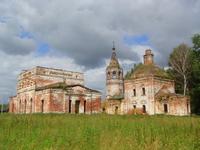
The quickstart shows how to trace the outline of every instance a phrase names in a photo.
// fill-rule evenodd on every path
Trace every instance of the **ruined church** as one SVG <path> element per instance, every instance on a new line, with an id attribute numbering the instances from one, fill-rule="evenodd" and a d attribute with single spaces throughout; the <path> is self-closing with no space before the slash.
<path id="1" fill-rule="evenodd" d="M 101 107 L 101 94 L 99 91 L 89 88 L 84 85 L 84 74 L 79 72 L 75 72 L 58 69 L 42 67 L 38 66 L 29 70 L 25 70 L 18 76 L 17 91 L 16 96 L 10 97 L 9 104 L 9 112 L 14 113 L 82 113 L 89 114 L 102 112 L 102 110 L 109 114 L 147 114 L 151 115 L 158 114 L 181 115 L 190 115 L 190 97 L 175 93 L 175 83 L 164 70 L 157 66 L 154 62 L 154 55 L 150 49 L 147 49 L 143 57 L 144 62 L 135 66 L 125 77 L 123 74 L 123 69 L 120 65 L 116 54 L 116 50 L 113 46 L 111 59 L 109 64 L 106 69 L 106 99 L 103 103 L 103 110 Z"/>
<path id="2" fill-rule="evenodd" d="M 180 94 L 175 94 L 175 83 L 164 70 L 158 67 L 154 62 L 154 55 L 150 49 L 146 49 L 143 59 L 143 64 L 136 65 L 124 78 L 123 74 L 123 70 L 119 63 L 116 53 L 116 50 L 113 46 L 111 59 L 109 64 L 106 69 L 106 100 L 103 107 L 104 111 L 109 114 L 147 114 L 151 115 L 158 114 L 181 115 L 190 115 L 190 99 L 188 96 L 184 96 Z"/>
<path id="3" fill-rule="evenodd" d="M 41 67 L 39 66 L 29 70 L 25 70 L 20 74 L 18 78 L 17 89 L 17 95 L 10 98 L 9 103 L 9 112 L 14 113 L 63 113 L 84 113 L 86 114 L 99 113 L 101 108 L 101 94 L 99 91 L 89 88 L 84 85 L 84 75 L 83 73 L 68 71 L 60 69 Z"/>

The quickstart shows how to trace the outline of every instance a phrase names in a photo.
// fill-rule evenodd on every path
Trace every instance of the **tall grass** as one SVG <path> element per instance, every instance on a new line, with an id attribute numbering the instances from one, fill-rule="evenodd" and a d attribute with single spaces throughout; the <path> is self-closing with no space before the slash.
<path id="1" fill-rule="evenodd" d="M 140 150 L 143 149 L 153 150 L 158 149 L 177 150 L 200 149 L 200 117 L 183 117 L 161 116 L 121 116 L 99 115 L 76 115 L 54 114 L 45 114 L 23 115 L 13 115 L 5 114 L 0 116 L 0 150 L 35 149 L 73 149 L 90 150 L 107 149 L 111 150 L 136 149 Z"/>

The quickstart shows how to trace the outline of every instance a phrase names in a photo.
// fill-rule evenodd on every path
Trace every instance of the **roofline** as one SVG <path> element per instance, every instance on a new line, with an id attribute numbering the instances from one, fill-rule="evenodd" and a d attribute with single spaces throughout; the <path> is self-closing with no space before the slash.
<path id="1" fill-rule="evenodd" d="M 10 96 L 9 99 L 12 98 L 14 98 L 18 96 L 16 95 L 14 96 Z"/>
<path id="2" fill-rule="evenodd" d="M 56 89 L 56 88 L 60 89 L 60 86 L 63 86 L 61 85 L 58 84 L 63 84 L 63 82 L 59 82 L 54 84 L 53 84 L 42 87 L 36 88 L 36 91 L 44 90 L 49 89 Z M 96 92 L 102 94 L 101 92 L 93 89 L 91 89 L 85 86 L 80 84 L 68 85 L 64 83 L 65 85 L 64 84 L 63 89 L 65 88 L 66 89 L 72 87 L 74 87 L 79 86 L 87 89 L 88 90 L 93 91 L 91 92 Z"/>
<path id="3" fill-rule="evenodd" d="M 67 87 L 71 87 L 80 86 L 94 92 L 101 93 L 100 91 L 92 89 L 83 85 L 79 84 L 74 84 L 76 85 L 70 85 Z"/>
<path id="4" fill-rule="evenodd" d="M 34 67 L 33 67 L 30 69 L 25 69 L 21 71 L 19 75 L 23 74 L 24 73 L 38 68 L 49 69 L 60 71 L 65 72 L 77 73 L 85 75 L 83 74 L 85 73 L 76 71 L 71 71 L 67 70 L 54 68 L 50 67 L 36 66 Z"/>
<path id="5" fill-rule="evenodd" d="M 37 66 L 32 69 L 37 68 L 51 69 L 60 71 L 71 72 L 76 73 L 85 74 L 83 72 L 73 71 L 66 70 L 64 69 L 55 68 L 49 67 Z"/>

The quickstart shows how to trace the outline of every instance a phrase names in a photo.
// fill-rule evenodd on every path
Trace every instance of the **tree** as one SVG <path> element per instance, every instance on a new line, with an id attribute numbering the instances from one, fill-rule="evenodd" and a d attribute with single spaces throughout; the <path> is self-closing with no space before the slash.
<path id="1" fill-rule="evenodd" d="M 193 50 L 197 52 L 200 52 L 200 34 L 195 34 L 192 38 L 193 46 Z"/>
<path id="2" fill-rule="evenodd" d="M 182 78 L 180 74 L 176 73 L 176 71 L 171 68 L 169 68 L 166 70 L 169 75 L 172 79 L 174 79 L 176 87 L 175 85 L 175 92 L 178 93 L 182 93 L 183 91 L 183 86 L 184 88 L 182 80 L 179 80 Z"/>
<path id="3" fill-rule="evenodd" d="M 180 76 L 179 81 L 181 81 L 183 86 L 183 95 L 186 95 L 187 86 L 188 82 L 188 79 L 191 72 L 190 73 L 191 65 L 190 52 L 191 52 L 190 48 L 185 44 L 180 44 L 178 47 L 174 48 L 172 53 L 170 55 L 169 60 L 169 64 L 177 75 L 175 76 Z"/>
<path id="4" fill-rule="evenodd" d="M 183 44 L 182 44 L 175 48 L 171 55 L 170 54 L 169 64 L 172 68 L 168 70 L 168 72 L 175 80 L 176 87 L 176 91 L 186 93 L 186 88 L 191 98 L 191 106 L 192 113 L 200 114 L 200 34 L 196 34 L 192 37 L 192 41 L 193 45 L 190 49 L 187 45 Z M 184 69 L 185 71 L 186 81 L 184 81 Z M 185 62 L 185 66 L 184 64 L 183 62 Z M 187 83 L 186 84 L 186 85 L 183 84 Z M 185 88 L 185 92 L 184 91 Z"/>
<path id="5" fill-rule="evenodd" d="M 190 90 L 190 94 L 192 102 L 192 111 L 200 114 L 200 34 L 195 34 L 192 38 L 193 45 L 192 50 L 192 66 L 191 71 L 192 69 L 191 77 L 189 85 Z"/>

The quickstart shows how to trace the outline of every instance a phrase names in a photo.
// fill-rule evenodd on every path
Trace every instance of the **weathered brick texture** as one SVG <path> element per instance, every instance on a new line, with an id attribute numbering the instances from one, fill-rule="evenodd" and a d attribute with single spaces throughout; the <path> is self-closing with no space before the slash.
<path id="1" fill-rule="evenodd" d="M 122 85 L 124 88 L 123 94 L 123 98 L 115 97 L 107 97 L 106 103 L 104 108 L 107 113 L 112 114 L 131 114 L 129 113 L 138 114 L 136 113 L 143 114 L 148 114 L 152 115 L 157 114 L 183 115 L 190 115 L 190 97 L 181 95 L 175 93 L 175 86 L 174 81 L 167 76 L 166 72 L 154 64 L 152 51 L 149 49 L 145 51 L 144 60 L 144 64 L 140 65 L 135 68 L 133 72 L 128 79 L 115 78 L 115 85 L 112 80 L 112 83 L 108 77 L 108 69 L 106 71 L 107 81 L 106 83 L 107 89 L 114 93 L 113 91 L 119 91 L 121 86 L 116 86 L 116 83 L 120 83 L 123 80 Z M 115 67 L 118 68 L 119 64 Z M 111 62 L 113 61 L 111 57 Z M 109 68 L 110 64 L 109 63 L 108 68 Z"/>
<path id="2" fill-rule="evenodd" d="M 57 69 L 48 68 L 40 67 L 36 67 L 36 68 L 22 72 L 19 76 L 18 80 L 17 89 L 17 94 L 15 97 L 11 97 L 9 103 L 9 112 L 16 113 L 76 113 L 88 113 L 86 114 L 95 113 L 99 113 L 101 106 L 101 93 L 95 90 L 88 88 L 84 86 L 84 78 L 82 73 L 68 71 Z"/>

